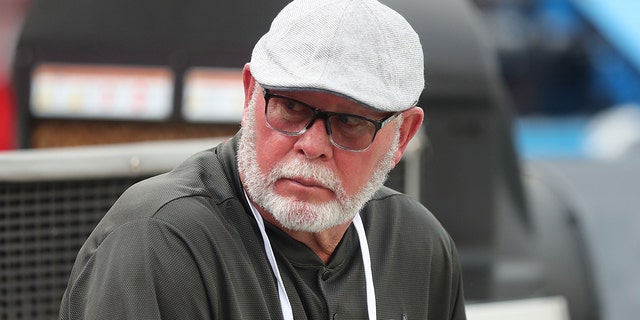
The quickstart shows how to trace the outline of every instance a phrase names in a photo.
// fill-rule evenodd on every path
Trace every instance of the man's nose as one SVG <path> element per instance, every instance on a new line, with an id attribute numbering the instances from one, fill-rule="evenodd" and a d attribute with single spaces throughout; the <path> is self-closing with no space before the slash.
<path id="1" fill-rule="evenodd" d="M 332 157 L 333 146 L 330 140 L 326 119 L 316 118 L 302 135 L 300 135 L 296 144 L 296 148 L 299 148 L 301 152 L 303 152 L 307 158 L 312 159 L 324 157 Z"/>

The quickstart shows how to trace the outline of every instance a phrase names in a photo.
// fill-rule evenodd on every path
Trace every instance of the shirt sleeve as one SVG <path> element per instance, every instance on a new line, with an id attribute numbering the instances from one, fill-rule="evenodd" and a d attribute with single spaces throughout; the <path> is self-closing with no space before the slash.
<path id="1" fill-rule="evenodd" d="M 451 247 L 451 253 L 453 264 L 453 281 L 452 296 L 451 298 L 453 302 L 452 306 L 453 306 L 451 313 L 451 320 L 466 320 L 466 312 L 464 298 L 463 282 L 460 264 L 459 263 L 459 259 L 455 245 L 450 237 Z"/>
<path id="2" fill-rule="evenodd" d="M 192 252 L 179 231 L 167 223 L 153 218 L 145 218 L 128 222 L 111 232 L 91 255 L 84 266 L 72 276 L 61 305 L 60 319 L 209 319 L 210 312 L 202 279 Z"/>

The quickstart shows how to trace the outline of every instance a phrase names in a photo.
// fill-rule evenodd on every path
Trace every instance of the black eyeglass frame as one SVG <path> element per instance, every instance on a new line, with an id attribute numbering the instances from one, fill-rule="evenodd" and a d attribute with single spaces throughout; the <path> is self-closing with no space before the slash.
<path id="1" fill-rule="evenodd" d="M 369 149 L 376 137 L 378 132 L 385 126 L 403 112 L 396 112 L 380 120 L 375 120 L 362 116 L 354 114 L 323 111 L 316 107 L 310 105 L 297 99 L 282 95 L 272 93 L 268 90 L 264 88 L 265 112 L 265 120 L 268 127 L 287 136 L 298 136 L 304 134 L 315 122 L 319 117 L 324 121 L 326 131 L 330 141 L 333 145 L 345 151 L 358 152 L 363 152 Z M 369 143 L 364 149 L 354 149 L 343 146 L 334 141 L 330 123 L 328 119 L 333 116 L 346 116 L 358 118 L 373 123 L 375 130 Z M 313 115 L 307 124 L 299 132 L 290 132 L 281 130 L 273 127 L 269 122 L 267 111 L 268 113 L 269 100 L 273 97 L 290 100 L 308 108 L 313 111 Z"/>

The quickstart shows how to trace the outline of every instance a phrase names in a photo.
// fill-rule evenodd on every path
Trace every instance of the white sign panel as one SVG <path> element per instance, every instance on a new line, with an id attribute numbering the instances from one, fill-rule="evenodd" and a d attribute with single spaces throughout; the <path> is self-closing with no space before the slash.
<path id="1" fill-rule="evenodd" d="M 200 67 L 191 69 L 185 74 L 184 89 L 182 108 L 183 117 L 188 121 L 195 122 L 222 122 L 239 123 L 241 119 L 244 103 L 244 91 L 242 77 L 242 70 L 236 69 L 204 68 Z"/>
<path id="2" fill-rule="evenodd" d="M 30 109 L 33 115 L 37 117 L 105 119 L 164 120 L 170 116 L 172 108 L 174 81 L 173 73 L 167 67 L 150 67 L 111 65 L 58 64 L 41 64 L 35 68 L 32 75 L 31 98 Z"/>

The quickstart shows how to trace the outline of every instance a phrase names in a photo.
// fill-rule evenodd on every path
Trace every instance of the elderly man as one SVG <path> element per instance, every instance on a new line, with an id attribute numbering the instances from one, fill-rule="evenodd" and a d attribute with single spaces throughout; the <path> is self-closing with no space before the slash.
<path id="1" fill-rule="evenodd" d="M 388 173 L 397 163 L 423 121 L 423 110 L 415 105 L 424 85 L 422 49 L 417 34 L 400 14 L 374 0 L 295 0 L 284 8 L 255 47 L 250 62 L 244 67 L 243 77 L 246 99 L 241 130 L 234 138 L 210 150 L 196 154 L 173 171 L 139 183 L 126 191 L 101 221 L 78 254 L 61 306 L 60 319 L 465 319 L 461 277 L 454 243 L 430 212 L 414 199 L 383 186 Z"/>

